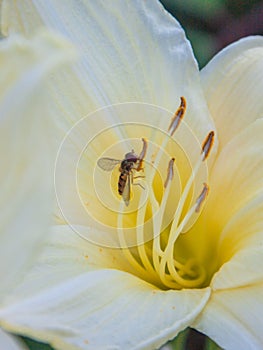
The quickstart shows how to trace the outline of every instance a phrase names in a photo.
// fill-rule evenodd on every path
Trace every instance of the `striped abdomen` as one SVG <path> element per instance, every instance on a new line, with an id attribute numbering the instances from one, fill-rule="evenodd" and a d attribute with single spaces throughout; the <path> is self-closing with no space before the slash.
<path id="1" fill-rule="evenodd" d="M 122 195 L 127 181 L 129 172 L 128 171 L 123 169 L 119 177 L 118 186 L 118 191 L 119 195 Z"/>

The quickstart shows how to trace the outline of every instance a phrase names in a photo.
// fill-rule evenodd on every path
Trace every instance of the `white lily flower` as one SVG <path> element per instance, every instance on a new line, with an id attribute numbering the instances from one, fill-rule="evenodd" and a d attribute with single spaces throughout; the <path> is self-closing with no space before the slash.
<path id="1" fill-rule="evenodd" d="M 51 219 L 52 193 L 52 184 L 51 180 L 52 172 L 53 150 L 48 139 L 50 135 L 50 121 L 45 107 L 47 102 L 44 90 L 44 78 L 59 64 L 63 63 L 74 50 L 60 37 L 43 32 L 38 37 L 28 40 L 17 35 L 0 41 L 0 57 L 1 73 L 0 96 L 0 133 L 1 183 L 0 188 L 1 194 L 0 201 L 1 205 L 0 228 L 0 274 L 1 278 L 0 295 L 0 305 L 4 304 L 7 297 L 21 281 L 27 270 L 32 268 L 40 249 L 41 243 L 48 230 Z M 0 349 L 26 349 L 16 339 L 0 330 Z M 4 321 L 0 319 L 0 324 Z"/>
<path id="2" fill-rule="evenodd" d="M 58 140 L 65 136 L 58 154 L 55 178 L 58 201 L 63 215 L 57 212 L 57 221 L 37 265 L 10 297 L 0 312 L 5 329 L 49 342 L 58 349 L 156 349 L 189 325 L 209 336 L 226 349 L 262 349 L 263 271 L 261 267 L 263 211 L 262 155 L 263 109 L 262 91 L 263 39 L 259 37 L 248 38 L 231 45 L 216 56 L 200 73 L 189 44 L 180 25 L 155 1 L 97 1 L 23 0 L 3 2 L 2 29 L 5 33 L 22 32 L 26 35 L 43 26 L 56 30 L 69 38 L 83 53 L 81 62 L 52 81 L 49 87 L 51 105 L 57 116 Z M 119 174 L 117 167 L 107 174 L 97 167 L 97 160 L 106 157 L 121 159 L 134 148 L 136 154 L 145 153 L 144 171 L 134 171 L 134 177 L 143 175 L 132 197 L 118 196 L 116 188 Z M 139 156 L 135 164 L 138 170 L 140 161 Z"/>

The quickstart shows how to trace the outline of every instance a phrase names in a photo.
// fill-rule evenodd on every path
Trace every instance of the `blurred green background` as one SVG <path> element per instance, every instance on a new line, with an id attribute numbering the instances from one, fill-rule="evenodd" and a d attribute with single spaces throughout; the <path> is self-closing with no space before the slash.
<path id="1" fill-rule="evenodd" d="M 185 30 L 188 37 L 191 42 L 197 59 L 201 68 L 204 66 L 214 54 L 230 43 L 248 35 L 263 34 L 263 1 L 261 0 L 171 0 L 161 0 L 162 4 L 171 14 L 175 16 L 182 25 Z"/>
<path id="2" fill-rule="evenodd" d="M 248 35 L 263 34 L 263 0 L 247 0 L 243 1 L 237 0 L 161 0 L 162 4 L 172 15 L 176 17 L 186 31 L 187 36 L 191 42 L 197 59 L 201 68 L 210 60 L 212 56 L 228 44 Z M 177 338 L 162 348 L 164 350 L 216 350 L 220 349 L 217 345 L 208 338 L 190 328 L 179 334 Z M 36 342 L 27 338 L 23 338 L 30 350 L 53 350 L 47 345 Z"/>

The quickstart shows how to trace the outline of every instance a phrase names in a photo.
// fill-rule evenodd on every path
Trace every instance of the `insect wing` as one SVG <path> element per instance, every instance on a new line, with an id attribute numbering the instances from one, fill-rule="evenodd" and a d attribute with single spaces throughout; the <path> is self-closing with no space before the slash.
<path id="1" fill-rule="evenodd" d="M 113 170 L 117 164 L 118 164 L 122 161 L 119 160 L 105 157 L 106 158 L 100 158 L 97 162 L 98 165 L 102 170 L 109 171 Z"/>
<path id="2" fill-rule="evenodd" d="M 127 180 L 125 186 L 123 190 L 122 197 L 126 205 L 127 206 L 128 206 L 130 201 L 131 195 L 131 175 L 129 174 L 127 178 Z"/>

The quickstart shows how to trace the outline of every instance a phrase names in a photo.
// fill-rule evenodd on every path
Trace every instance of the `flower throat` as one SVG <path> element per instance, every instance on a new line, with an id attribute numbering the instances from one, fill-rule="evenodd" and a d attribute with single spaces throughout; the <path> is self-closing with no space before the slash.
<path id="1" fill-rule="evenodd" d="M 132 247 L 128 247 L 124 231 L 124 209 L 127 202 L 121 201 L 117 220 L 118 224 L 118 237 L 122 251 L 130 266 L 129 271 L 143 279 L 152 283 L 163 289 L 167 289 L 196 288 L 204 286 L 207 276 L 205 269 L 194 257 L 190 258 L 184 257 L 176 258 L 175 244 L 180 235 L 187 235 L 188 231 L 184 232 L 186 225 L 196 216 L 200 213 L 203 204 L 206 199 L 209 192 L 209 186 L 204 182 L 199 195 L 192 206 L 184 213 L 184 209 L 186 201 L 199 169 L 209 156 L 214 140 L 214 131 L 210 131 L 203 142 L 198 160 L 194 166 L 180 196 L 179 201 L 168 223 L 164 219 L 168 211 L 171 212 L 171 199 L 174 194 L 171 187 L 174 176 L 174 166 L 176 161 L 176 157 L 172 157 L 167 164 L 167 175 L 163 186 L 161 199 L 158 201 L 155 196 L 157 191 L 155 182 L 156 170 L 160 165 L 163 152 L 168 142 L 173 136 L 179 127 L 186 112 L 186 99 L 181 96 L 181 103 L 172 118 L 166 136 L 154 157 L 153 165 L 145 176 L 137 176 L 140 178 L 145 178 L 148 188 L 148 192 L 147 205 L 143 205 L 144 196 L 140 197 L 139 205 L 136 214 L 136 236 L 138 245 Z M 138 165 L 133 168 L 134 172 L 139 172 L 143 171 L 143 161 L 146 153 L 147 145 L 147 141 L 143 138 L 143 145 L 141 153 L 135 161 Z M 148 212 L 150 212 L 151 220 L 152 240 L 142 243 L 147 227 L 144 222 Z M 143 191 L 144 187 L 141 185 Z"/>

